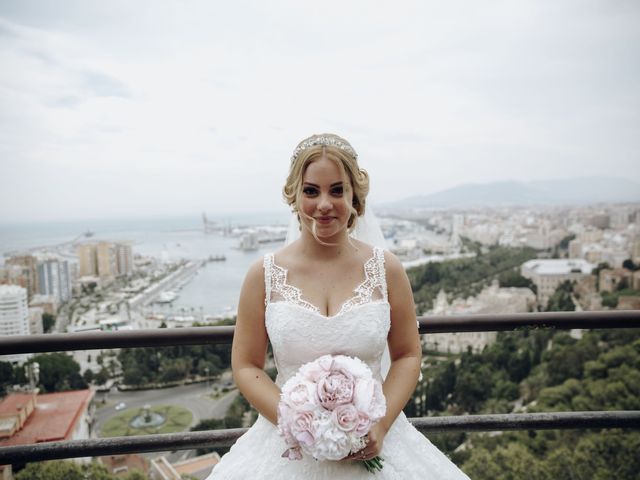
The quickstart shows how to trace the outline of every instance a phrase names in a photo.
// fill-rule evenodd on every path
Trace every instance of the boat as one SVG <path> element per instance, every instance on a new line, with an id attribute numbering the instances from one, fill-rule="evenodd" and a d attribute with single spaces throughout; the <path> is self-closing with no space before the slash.
<path id="1" fill-rule="evenodd" d="M 208 261 L 211 262 L 226 261 L 226 256 L 223 254 L 219 254 L 215 255 L 211 255 L 208 257 Z"/>
<path id="2" fill-rule="evenodd" d="M 160 293 L 158 297 L 155 301 L 157 303 L 170 303 L 174 301 L 177 297 L 178 296 L 176 292 L 172 291 L 165 291 Z"/>

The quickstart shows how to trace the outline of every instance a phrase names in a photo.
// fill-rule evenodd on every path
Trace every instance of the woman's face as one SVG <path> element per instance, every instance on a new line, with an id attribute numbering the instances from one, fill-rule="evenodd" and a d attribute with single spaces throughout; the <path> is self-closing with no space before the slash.
<path id="1" fill-rule="evenodd" d="M 351 213 L 347 205 L 351 205 L 353 193 L 350 184 L 346 184 L 339 166 L 333 161 L 323 156 L 321 158 L 310 163 L 307 167 L 303 177 L 303 192 L 301 198 L 300 212 L 305 215 L 300 215 L 300 220 L 310 231 L 315 223 L 317 237 L 327 242 L 333 237 L 346 231 Z M 312 217 L 312 220 L 306 217 Z"/>

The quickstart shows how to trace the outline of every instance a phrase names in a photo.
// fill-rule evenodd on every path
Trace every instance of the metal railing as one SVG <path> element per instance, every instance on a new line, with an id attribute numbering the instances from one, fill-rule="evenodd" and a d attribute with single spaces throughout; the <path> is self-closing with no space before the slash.
<path id="1" fill-rule="evenodd" d="M 211 343 L 230 343 L 233 337 L 234 326 L 222 326 L 220 327 L 200 327 L 108 332 L 84 332 L 60 334 L 24 335 L 4 336 L 0 337 L 0 352 L 4 355 L 23 353 L 37 353 L 61 351 L 184 345 L 199 345 Z M 420 329 L 421 334 L 453 332 L 505 331 L 527 328 L 585 329 L 608 328 L 640 328 L 640 310 L 623 311 L 581 312 L 554 312 L 490 315 L 490 314 L 419 317 Z"/>
<path id="2" fill-rule="evenodd" d="M 89 439 L 13 446 L 0 448 L 0 464 L 128 453 L 181 450 L 206 447 L 230 446 L 247 429 L 228 429 L 197 432 Z M 151 347 L 216 343 L 231 343 L 234 327 L 225 326 L 110 332 L 94 332 L 0 337 L 0 353 L 10 354 L 115 348 Z M 557 412 L 551 413 L 476 415 L 414 418 L 410 420 L 419 431 L 426 432 L 453 431 L 494 431 L 532 429 L 619 428 L 640 428 L 640 411 L 595 411 L 591 412 Z M 507 331 L 528 328 L 586 329 L 613 328 L 640 328 L 640 310 L 628 311 L 580 312 L 555 312 L 497 315 L 436 316 L 419 318 L 421 334 L 449 332 Z"/>

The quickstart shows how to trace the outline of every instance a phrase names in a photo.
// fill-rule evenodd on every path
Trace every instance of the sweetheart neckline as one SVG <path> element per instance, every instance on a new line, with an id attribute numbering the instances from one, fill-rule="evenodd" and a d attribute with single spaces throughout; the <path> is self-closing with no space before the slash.
<path id="1" fill-rule="evenodd" d="M 371 280 L 368 274 L 367 267 L 371 262 L 375 263 L 377 259 L 376 257 L 377 253 L 376 251 L 377 247 L 374 247 L 371 255 L 362 265 L 364 276 L 364 280 L 358 284 L 355 288 L 351 290 L 351 294 L 346 300 L 341 303 L 340 307 L 336 313 L 332 315 L 324 315 L 318 306 L 310 302 L 303 298 L 303 290 L 295 285 L 288 283 L 288 276 L 289 270 L 277 264 L 275 260 L 275 255 L 271 253 L 271 266 L 274 267 L 284 273 L 283 286 L 290 288 L 296 293 L 298 303 L 286 301 L 281 303 L 290 303 L 306 310 L 311 311 L 326 319 L 334 318 L 345 312 L 346 306 L 361 296 L 360 290 Z M 275 302 L 271 301 L 268 303 L 278 303 L 278 301 Z M 359 304 L 354 305 L 358 306 Z"/>
<path id="2" fill-rule="evenodd" d="M 272 301 L 267 305 L 267 310 L 270 305 L 287 305 L 295 307 L 310 313 L 315 314 L 320 317 L 324 320 L 331 320 L 335 319 L 340 316 L 355 310 L 361 307 L 372 305 L 385 305 L 390 307 L 388 300 L 383 299 L 379 299 L 356 305 L 350 309 L 344 311 L 340 310 L 335 314 L 331 316 L 327 316 L 318 311 L 311 310 L 301 305 L 284 300 Z"/>

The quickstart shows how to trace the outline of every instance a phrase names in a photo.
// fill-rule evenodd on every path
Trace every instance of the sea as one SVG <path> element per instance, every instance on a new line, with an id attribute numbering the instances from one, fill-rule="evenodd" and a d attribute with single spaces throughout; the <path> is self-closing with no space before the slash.
<path id="1" fill-rule="evenodd" d="M 206 316 L 232 316 L 237 309 L 238 297 L 244 276 L 250 265 L 265 254 L 281 247 L 281 243 L 260 244 L 258 250 L 244 251 L 237 248 L 239 238 L 219 233 L 205 233 L 201 215 L 169 218 L 144 218 L 116 220 L 88 220 L 48 223 L 10 224 L 0 225 L 0 263 L 4 263 L 4 258 L 9 255 L 34 249 L 47 250 L 59 245 L 82 240 L 126 241 L 132 244 L 133 253 L 157 258 L 166 261 L 177 261 L 182 259 L 201 260 L 213 256 L 225 255 L 226 261 L 207 262 L 179 292 L 171 307 L 174 312 L 184 311 Z M 287 226 L 290 214 L 285 210 L 280 212 L 228 215 L 208 215 L 209 222 L 215 222 L 231 229 L 263 225 Z M 92 237 L 86 238 L 85 232 L 92 232 Z"/>

